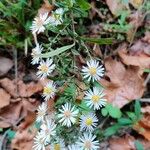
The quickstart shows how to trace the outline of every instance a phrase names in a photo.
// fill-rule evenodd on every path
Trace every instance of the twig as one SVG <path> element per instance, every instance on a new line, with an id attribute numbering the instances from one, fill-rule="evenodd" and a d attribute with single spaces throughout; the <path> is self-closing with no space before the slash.
<path id="1" fill-rule="evenodd" d="M 144 82 L 145 87 L 146 86 L 150 79 L 150 72 Z"/>
<path id="2" fill-rule="evenodd" d="M 14 59 L 15 69 L 15 77 L 16 89 L 16 93 L 18 96 L 18 86 L 17 82 L 18 80 L 18 68 L 17 55 L 17 50 L 14 46 L 13 48 Z"/>
<path id="3" fill-rule="evenodd" d="M 6 137 L 8 132 L 9 132 L 9 128 L 8 130 L 6 130 L 1 139 L 0 144 L 0 150 L 3 150 L 3 143 Z"/>
<path id="4" fill-rule="evenodd" d="M 139 99 L 141 102 L 146 102 L 150 103 L 150 98 L 143 98 Z"/>

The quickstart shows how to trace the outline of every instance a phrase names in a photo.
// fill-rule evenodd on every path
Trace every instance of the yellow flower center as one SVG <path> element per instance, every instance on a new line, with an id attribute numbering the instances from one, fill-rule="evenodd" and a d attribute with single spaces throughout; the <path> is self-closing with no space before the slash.
<path id="1" fill-rule="evenodd" d="M 54 150 L 60 150 L 60 144 L 55 144 L 54 146 Z"/>
<path id="2" fill-rule="evenodd" d="M 48 87 L 44 87 L 44 94 L 50 94 L 54 91 L 52 89 Z"/>
<path id="3" fill-rule="evenodd" d="M 85 122 L 87 126 L 88 126 L 92 125 L 93 121 L 92 118 L 87 118 Z"/>
<path id="4" fill-rule="evenodd" d="M 65 117 L 70 117 L 71 116 L 71 112 L 68 110 L 64 112 Z"/>
<path id="5" fill-rule="evenodd" d="M 100 97 L 99 95 L 93 95 L 92 97 L 92 101 L 95 103 L 99 101 Z"/>
<path id="6" fill-rule="evenodd" d="M 91 149 L 91 142 L 90 141 L 86 141 L 85 144 L 85 148 L 90 149 Z"/>
<path id="7" fill-rule="evenodd" d="M 91 67 L 90 69 L 89 67 L 89 71 L 91 75 L 95 75 L 97 70 L 96 69 L 95 67 Z"/>
<path id="8" fill-rule="evenodd" d="M 56 20 L 59 20 L 60 19 L 60 15 L 59 14 L 55 14 L 54 16 Z"/>
<path id="9" fill-rule="evenodd" d="M 48 67 L 45 65 L 41 65 L 40 70 L 45 73 L 49 72 L 48 71 Z"/>

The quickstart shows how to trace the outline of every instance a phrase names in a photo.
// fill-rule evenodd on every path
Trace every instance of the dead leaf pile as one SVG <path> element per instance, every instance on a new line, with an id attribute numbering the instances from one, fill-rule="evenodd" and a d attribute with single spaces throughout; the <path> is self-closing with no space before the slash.
<path id="1" fill-rule="evenodd" d="M 0 128 L 7 128 L 11 126 L 15 126 L 19 120 L 25 118 L 23 117 L 27 116 L 28 112 L 34 112 L 36 109 L 39 103 L 36 99 L 31 97 L 33 95 L 42 91 L 43 87 L 41 83 L 40 82 L 34 83 L 36 82 L 31 82 L 26 84 L 21 80 L 20 79 L 17 83 L 15 80 L 11 80 L 7 78 L 5 78 L 0 80 L 0 86 L 1 84 L 0 93 Z"/>
<path id="2" fill-rule="evenodd" d="M 109 141 L 109 146 L 108 150 L 136 150 L 135 143 L 136 140 L 140 141 L 140 142 L 143 146 L 145 150 L 148 150 L 150 147 L 150 142 L 149 142 L 146 140 L 139 139 L 135 139 L 133 136 L 127 135 L 123 137 L 121 137 L 111 138 Z"/>

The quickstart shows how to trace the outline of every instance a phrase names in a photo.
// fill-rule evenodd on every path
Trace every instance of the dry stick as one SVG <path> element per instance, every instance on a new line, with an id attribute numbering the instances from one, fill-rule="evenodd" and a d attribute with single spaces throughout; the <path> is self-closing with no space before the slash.
<path id="1" fill-rule="evenodd" d="M 15 77 L 16 89 L 16 93 L 18 97 L 18 86 L 17 82 L 18 80 L 18 69 L 17 56 L 17 50 L 14 46 L 13 48 L 14 58 L 15 72 Z"/>
<path id="2" fill-rule="evenodd" d="M 150 103 L 150 98 L 141 98 L 140 101 L 142 102 L 146 102 Z"/>
<path id="3" fill-rule="evenodd" d="M 146 86 L 150 79 L 150 72 L 144 82 L 145 87 Z"/>

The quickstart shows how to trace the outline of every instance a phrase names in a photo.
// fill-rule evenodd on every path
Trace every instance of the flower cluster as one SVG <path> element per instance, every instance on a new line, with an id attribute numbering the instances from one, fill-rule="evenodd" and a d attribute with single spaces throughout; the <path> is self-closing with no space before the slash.
<path id="1" fill-rule="evenodd" d="M 101 107 L 106 105 L 106 101 L 104 91 L 100 88 L 94 87 L 86 91 L 84 94 L 85 95 L 83 101 L 90 110 L 89 112 L 82 112 L 78 105 L 72 102 L 72 101 L 59 105 L 57 111 L 53 113 L 49 114 L 48 107 L 48 101 L 54 98 L 58 90 L 57 85 L 52 80 L 45 84 L 42 96 L 44 98 L 44 102 L 40 105 L 37 111 L 37 118 L 36 120 L 38 124 L 39 122 L 40 128 L 34 140 L 34 144 L 33 149 L 38 150 L 44 150 L 48 147 L 51 150 L 94 150 L 99 149 L 99 142 L 94 134 L 94 130 L 97 128 L 99 121 L 95 113 L 95 111 L 100 109 Z M 47 58 L 46 60 L 42 59 L 41 55 L 44 48 L 35 40 L 36 46 L 32 51 L 31 56 L 32 54 L 32 64 L 38 64 L 37 78 L 42 79 L 46 79 L 52 75 L 53 71 L 57 71 L 56 66 L 53 61 L 53 59 Z M 57 26 L 63 23 L 63 17 L 64 11 L 62 8 L 58 8 L 50 15 L 47 13 L 37 16 L 34 20 L 31 29 L 34 36 L 40 33 L 45 31 L 46 26 Z M 104 69 L 102 65 L 98 61 L 94 59 L 90 59 L 92 60 L 87 61 L 86 66 L 82 66 L 81 75 L 83 75 L 83 79 L 88 81 L 88 83 L 98 81 L 104 76 Z M 74 128 L 79 129 L 77 134 L 73 133 L 78 137 L 74 137 L 75 140 L 71 142 L 66 142 L 65 137 L 62 136 L 61 132 L 66 129 L 66 131 L 74 132 Z"/>

